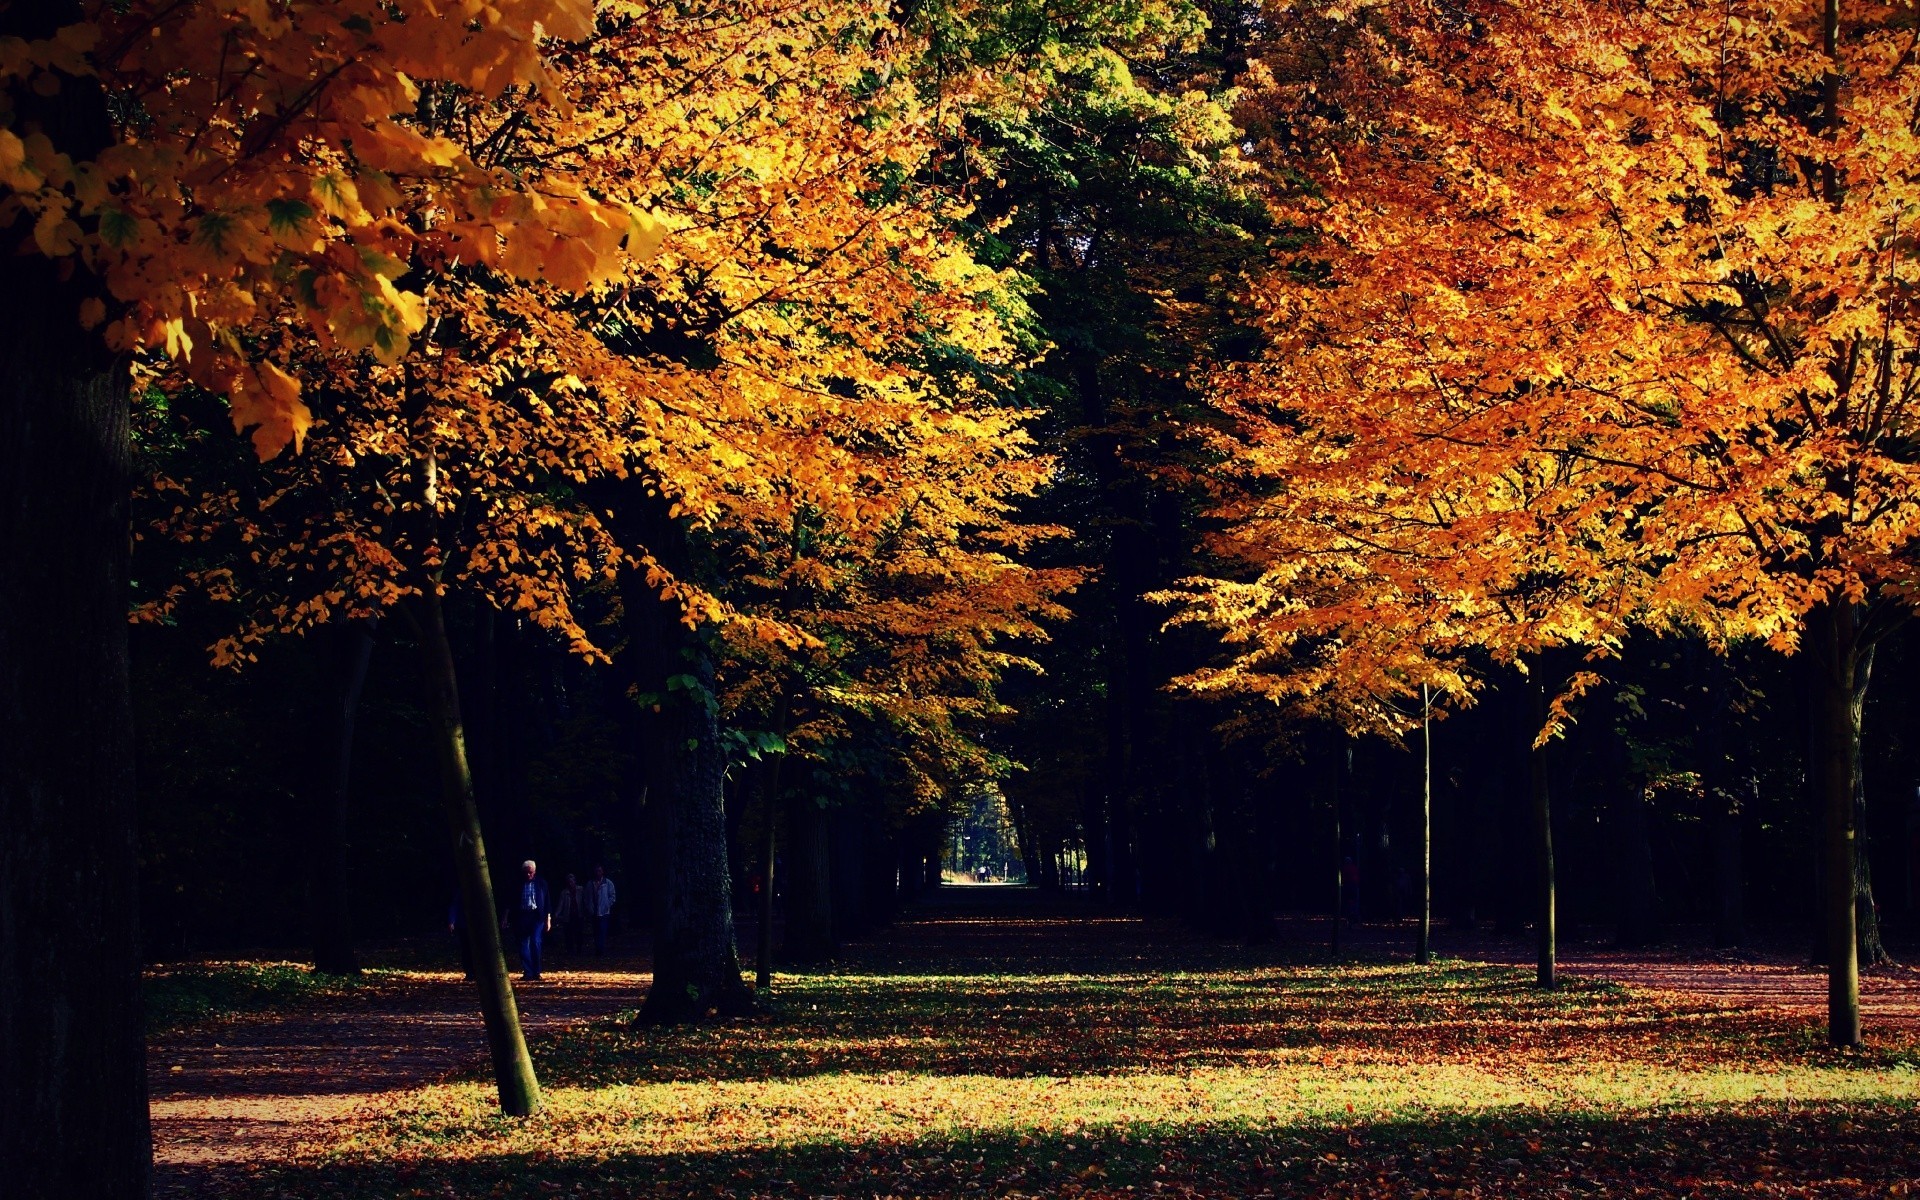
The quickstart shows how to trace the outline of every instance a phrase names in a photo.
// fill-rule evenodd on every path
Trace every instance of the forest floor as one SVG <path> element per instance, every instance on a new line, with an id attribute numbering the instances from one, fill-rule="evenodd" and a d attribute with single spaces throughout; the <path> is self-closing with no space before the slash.
<path id="1" fill-rule="evenodd" d="M 776 1005 L 762 1017 L 690 1029 L 630 1031 L 623 1022 L 645 988 L 644 959 L 612 957 L 519 989 L 548 1110 L 525 1123 L 495 1116 L 477 1016 L 457 973 L 402 966 L 353 987 L 289 998 L 288 1006 L 157 1034 L 150 1057 L 160 1194 L 218 1197 L 982 1196 L 986 1195 L 1455 1197 L 1668 1196 L 1920 1197 L 1920 972 L 1898 968 L 1867 980 L 1868 1048 L 1833 1052 L 1822 1041 L 1820 980 L 1777 953 L 1718 958 L 1669 950 L 1621 956 L 1570 943 L 1563 988 L 1540 994 L 1517 946 L 1442 931 L 1434 967 L 1404 962 L 1404 927 L 1367 926 L 1346 935 L 1355 963 L 1331 965 L 1320 948 L 1325 922 L 1286 922 L 1275 946 L 1244 949 L 1012 889 L 948 888 L 825 974 L 776 975 Z"/>

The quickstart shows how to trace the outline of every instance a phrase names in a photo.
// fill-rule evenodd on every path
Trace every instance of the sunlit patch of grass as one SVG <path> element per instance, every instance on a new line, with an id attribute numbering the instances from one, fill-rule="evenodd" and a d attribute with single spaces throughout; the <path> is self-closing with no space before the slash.
<path id="1" fill-rule="evenodd" d="M 245 1012 L 279 1008 L 323 997 L 344 994 L 368 982 L 368 978 L 355 979 L 316 972 L 302 963 L 233 961 L 172 964 L 148 968 L 142 984 L 147 1033 L 159 1034 Z"/>
<path id="2" fill-rule="evenodd" d="M 767 1016 L 687 1029 L 632 1029 L 619 1020 L 575 1027 L 536 1040 L 547 1111 L 526 1122 L 501 1118 L 483 1075 L 388 1098 L 361 1113 L 314 1159 L 262 1182 L 299 1196 L 580 1195 L 1222 1195 L 1436 1196 L 1897 1195 L 1920 1138 L 1913 1036 L 1884 1037 L 1870 1052 L 1833 1052 L 1804 1037 L 1805 1020 L 1586 982 L 1542 994 L 1515 968 L 1450 963 L 1433 968 L 1234 965 L 1172 973 L 937 975 L 857 973 L 777 977 L 778 1004 Z"/>

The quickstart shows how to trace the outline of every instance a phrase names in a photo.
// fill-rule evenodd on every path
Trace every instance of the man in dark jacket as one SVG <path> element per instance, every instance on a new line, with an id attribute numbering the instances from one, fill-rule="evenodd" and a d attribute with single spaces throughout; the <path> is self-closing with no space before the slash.
<path id="1" fill-rule="evenodd" d="M 537 981 L 541 979 L 541 957 L 543 936 L 551 929 L 552 919 L 547 886 L 544 880 L 538 877 L 536 863 L 531 859 L 523 863 L 524 881 L 513 895 L 503 927 L 509 926 L 519 942 L 524 981 Z"/>

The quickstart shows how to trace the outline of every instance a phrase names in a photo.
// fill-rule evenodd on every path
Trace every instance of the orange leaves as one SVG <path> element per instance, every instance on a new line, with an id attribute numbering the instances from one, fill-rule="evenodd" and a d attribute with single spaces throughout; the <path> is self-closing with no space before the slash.
<path id="1" fill-rule="evenodd" d="M 236 432 L 252 431 L 251 438 L 262 461 L 271 460 L 290 444 L 295 453 L 299 453 L 312 422 L 311 412 L 301 398 L 301 385 L 273 363 L 261 362 L 232 376 L 225 386 Z"/>
<path id="2" fill-rule="evenodd" d="M 1315 184 L 1275 201 L 1281 222 L 1318 233 L 1293 264 L 1256 284 L 1270 346 L 1261 363 L 1218 379 L 1232 485 L 1220 549 L 1258 570 L 1252 585 L 1197 584 L 1186 592 L 1189 616 L 1225 628 L 1241 647 L 1235 661 L 1204 681 L 1280 695 L 1340 688 L 1401 690 L 1469 646 L 1504 658 L 1567 642 L 1605 650 L 1635 624 L 1786 641 L 1806 609 L 1837 590 L 1859 598 L 1907 577 L 1920 522 L 1920 462 L 1910 450 L 1920 334 L 1880 280 L 1900 271 L 1896 232 L 1920 200 L 1920 144 L 1913 141 L 1902 27 L 1877 5 L 1850 10 L 1840 47 L 1846 70 L 1837 139 L 1805 104 L 1832 65 L 1822 50 L 1817 10 L 1673 0 L 1659 4 L 1468 5 L 1474 32 L 1420 9 L 1380 8 L 1359 20 L 1331 6 L 1301 6 L 1302 37 L 1329 52 L 1296 62 L 1274 47 L 1271 89 L 1251 107 L 1290 139 L 1268 149 Z"/>
<path id="3" fill-rule="evenodd" d="M 94 6 L 87 21 L 43 42 L 0 44 L 0 72 L 50 86 L 84 76 L 138 101 L 144 120 L 93 162 L 76 164 L 35 129 L 0 127 L 0 175 L 10 207 L 31 217 L 29 244 L 42 255 L 82 259 L 127 311 L 106 333 L 119 348 L 160 349 L 175 359 L 241 346 L 292 306 L 322 343 L 397 361 L 425 321 L 421 298 L 395 288 L 420 245 L 498 264 L 497 240 L 508 244 L 507 270 L 577 290 L 610 281 L 630 258 L 658 248 L 658 230 L 624 205 L 590 198 L 559 170 L 500 172 L 484 161 L 498 133 L 540 111 L 571 111 L 548 62 L 553 37 L 584 41 L 595 34 L 588 0 L 471 0 L 403 13 L 373 1 L 284 3 Z M 480 136 L 462 138 L 423 115 L 424 95 L 455 96 L 466 88 L 484 124 Z M 254 421 L 256 446 L 269 455 L 298 438 L 297 421 Z M 247 380 L 247 375 L 185 361 L 196 377 Z M 236 398 L 236 409 L 253 414 L 263 402 L 257 395 Z M 182 340 L 182 323 L 203 325 L 211 336 Z"/>

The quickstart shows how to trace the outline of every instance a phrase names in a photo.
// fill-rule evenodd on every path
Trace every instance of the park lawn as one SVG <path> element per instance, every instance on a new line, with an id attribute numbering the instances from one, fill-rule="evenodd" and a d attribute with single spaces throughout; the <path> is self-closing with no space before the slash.
<path id="1" fill-rule="evenodd" d="M 142 998 L 148 1036 L 171 1032 L 245 1013 L 303 1006 L 321 998 L 346 995 L 394 972 L 365 972 L 357 979 L 316 972 L 304 964 L 280 961 L 206 961 L 152 966 L 143 973 Z"/>
<path id="2" fill-rule="evenodd" d="M 383 1098 L 290 1168 L 256 1176 L 262 1194 L 385 1196 L 1079 1195 L 1578 1196 L 1920 1196 L 1920 1046 L 1911 1032 L 1880 1036 L 1865 1052 L 1832 1052 L 1806 1020 L 1584 982 L 1544 995 L 1513 969 L 1452 963 L 1439 966 L 1227 967 L 1169 975 L 1119 971 L 1055 975 L 833 975 L 778 977 L 779 1008 L 765 1017 L 690 1029 L 633 1031 L 616 1022 L 575 1028 L 535 1042 L 548 1111 L 525 1123 L 495 1116 L 490 1086 L 475 1078 Z"/>

